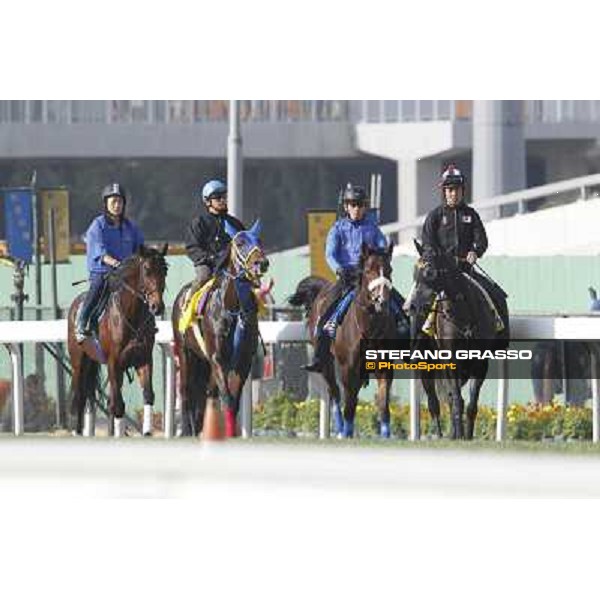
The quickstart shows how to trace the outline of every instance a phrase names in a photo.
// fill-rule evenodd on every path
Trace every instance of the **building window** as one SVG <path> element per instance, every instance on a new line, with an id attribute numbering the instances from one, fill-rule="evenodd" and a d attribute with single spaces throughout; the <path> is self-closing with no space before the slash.
<path id="1" fill-rule="evenodd" d="M 401 114 L 400 119 L 403 121 L 414 121 L 416 117 L 416 102 L 413 100 L 401 100 Z"/>
<path id="2" fill-rule="evenodd" d="M 69 115 L 68 104 L 71 101 L 66 101 L 49 100 L 47 103 L 47 123 L 67 123 Z"/>
<path id="3" fill-rule="evenodd" d="M 29 104 L 30 117 L 30 122 L 38 123 L 43 121 L 43 101 L 39 100 L 32 100 Z"/>
<path id="4" fill-rule="evenodd" d="M 148 106 L 149 102 L 142 100 L 131 100 L 131 121 L 135 123 L 143 123 L 148 121 Z"/>
<path id="5" fill-rule="evenodd" d="M 9 101 L 0 101 L 0 122 L 9 122 L 10 120 L 10 106 Z"/>
<path id="6" fill-rule="evenodd" d="M 154 118 L 154 122 L 159 123 L 164 123 L 166 116 L 166 101 L 162 100 L 153 101 L 154 105 L 154 112 L 153 116 Z"/>
<path id="7" fill-rule="evenodd" d="M 25 101 L 21 100 L 11 100 L 10 103 L 10 121 L 17 123 L 25 123 Z"/>
<path id="8" fill-rule="evenodd" d="M 397 100 L 384 100 L 383 103 L 384 120 L 387 122 L 395 122 L 399 120 L 399 106 Z"/>
<path id="9" fill-rule="evenodd" d="M 73 101 L 71 104 L 71 121 L 74 123 L 102 123 L 106 121 L 106 106 L 105 101 L 101 100 L 91 101 Z"/>
<path id="10" fill-rule="evenodd" d="M 192 123 L 192 101 L 182 100 L 169 100 L 168 105 L 169 123 Z"/>
<path id="11" fill-rule="evenodd" d="M 429 100 L 419 100 L 418 107 L 419 111 L 417 116 L 418 120 L 425 121 L 432 120 L 434 116 L 434 105 L 433 101 Z"/>
<path id="12" fill-rule="evenodd" d="M 434 118 L 437 120 L 450 120 L 451 116 L 451 102 L 448 100 L 436 100 L 435 114 Z"/>

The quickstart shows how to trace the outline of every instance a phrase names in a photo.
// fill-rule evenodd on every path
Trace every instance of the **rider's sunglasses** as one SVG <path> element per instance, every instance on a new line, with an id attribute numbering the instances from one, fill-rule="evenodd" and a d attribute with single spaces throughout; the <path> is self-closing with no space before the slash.
<path id="1" fill-rule="evenodd" d="M 360 201 L 350 201 L 346 202 L 346 205 L 352 207 L 360 207 L 364 206 L 364 203 Z"/>
<path id="2" fill-rule="evenodd" d="M 219 200 L 219 201 L 223 200 L 227 200 L 227 194 L 221 194 L 219 195 L 214 195 L 210 197 L 210 200 Z"/>

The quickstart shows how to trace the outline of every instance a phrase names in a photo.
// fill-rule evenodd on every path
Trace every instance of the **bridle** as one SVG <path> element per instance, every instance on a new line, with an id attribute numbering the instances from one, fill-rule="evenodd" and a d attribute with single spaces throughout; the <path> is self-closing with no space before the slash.
<path id="1" fill-rule="evenodd" d="M 392 289 L 392 282 L 384 274 L 383 266 L 381 266 L 379 272 L 379 276 L 368 283 L 367 288 L 369 292 L 370 298 L 375 307 L 376 312 L 382 311 L 384 299 L 383 298 L 385 289 L 390 290 Z"/>
<path id="2" fill-rule="evenodd" d="M 228 275 L 237 278 L 246 277 L 254 287 L 260 286 L 261 270 L 256 268 L 260 261 L 255 259 L 256 254 L 260 257 L 264 255 L 263 251 L 258 244 L 253 244 L 245 255 L 236 242 L 236 238 L 241 234 L 246 232 L 237 232 L 232 239 L 231 244 L 231 256 L 233 265 L 238 273 L 235 275 L 229 271 L 226 271 Z"/>
<path id="3" fill-rule="evenodd" d="M 155 319 L 154 313 L 149 309 L 150 303 L 150 297 L 159 290 L 159 286 L 155 284 L 154 288 L 148 288 L 145 282 L 139 290 L 130 285 L 123 277 L 123 272 L 114 273 L 117 279 L 117 285 L 113 292 L 115 292 L 122 288 L 127 291 L 144 304 L 147 310 L 145 311 L 146 315 L 140 326 L 135 327 L 127 317 L 121 305 L 119 296 L 115 295 L 115 301 L 119 308 L 123 321 L 136 338 L 145 330 L 150 322 L 154 323 Z M 147 281 L 143 272 L 144 264 L 144 257 L 135 255 L 134 259 L 139 263 L 138 268 L 138 281 L 143 282 Z M 123 265 L 124 268 L 129 265 Z"/>

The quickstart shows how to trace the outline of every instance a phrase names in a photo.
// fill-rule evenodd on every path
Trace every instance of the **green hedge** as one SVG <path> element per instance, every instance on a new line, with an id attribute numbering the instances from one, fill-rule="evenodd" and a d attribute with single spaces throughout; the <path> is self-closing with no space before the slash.
<path id="1" fill-rule="evenodd" d="M 558 404 L 552 404 L 544 406 L 532 404 L 520 405 L 510 405 L 507 416 L 507 440 L 525 440 L 560 439 L 587 440 L 592 438 L 592 412 L 590 408 L 568 407 Z M 253 414 L 253 428 L 258 433 L 289 435 L 318 436 L 319 423 L 319 401 L 315 399 L 300 401 L 289 396 L 284 393 L 280 393 L 255 406 Z M 374 403 L 359 400 L 355 422 L 355 430 L 358 437 L 376 437 L 379 431 L 377 410 Z M 406 440 L 410 427 L 410 417 L 408 403 L 399 403 L 395 400 L 390 407 L 392 436 Z M 480 406 L 477 419 L 475 438 L 483 440 L 495 440 L 496 422 L 496 410 L 487 406 Z M 426 405 L 421 405 L 421 430 L 423 437 L 434 432 Z M 446 436 L 450 429 L 450 417 L 448 404 L 443 404 L 442 409 L 442 427 Z"/>

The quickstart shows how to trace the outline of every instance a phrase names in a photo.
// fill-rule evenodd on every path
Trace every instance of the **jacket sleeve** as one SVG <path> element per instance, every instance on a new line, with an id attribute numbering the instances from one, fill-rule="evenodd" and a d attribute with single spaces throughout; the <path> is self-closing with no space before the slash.
<path id="1" fill-rule="evenodd" d="M 478 213 L 474 209 L 473 212 L 474 227 L 473 236 L 473 245 L 472 249 L 476 252 L 477 256 L 480 257 L 485 253 L 488 247 L 488 241 L 486 231 L 484 226 Z"/>
<path id="2" fill-rule="evenodd" d="M 436 211 L 432 211 L 427 216 L 423 226 L 422 232 L 423 258 L 426 260 L 431 260 L 433 256 L 440 251 L 437 235 L 438 220 Z"/>
<path id="3" fill-rule="evenodd" d="M 336 256 L 339 248 L 339 234 L 335 224 L 330 230 L 327 237 L 326 246 L 326 259 L 329 266 L 332 271 L 336 272 L 341 269 L 341 265 L 338 261 Z"/>
<path id="4" fill-rule="evenodd" d="M 385 251 L 387 248 L 387 240 L 385 236 L 381 230 L 377 225 L 374 225 L 375 232 L 374 233 L 374 240 L 375 246 L 378 250 Z"/>
<path id="5" fill-rule="evenodd" d="M 192 261 L 195 266 L 199 264 L 206 264 L 212 266 L 214 258 L 208 247 L 205 232 L 200 219 L 194 219 L 188 227 L 185 234 L 185 246 L 188 256 Z"/>
<path id="6" fill-rule="evenodd" d="M 88 229 L 85 235 L 86 249 L 87 254 L 91 261 L 97 265 L 101 265 L 103 256 L 107 255 L 107 250 L 104 239 L 103 240 L 102 229 L 98 221 L 95 219 Z"/>

